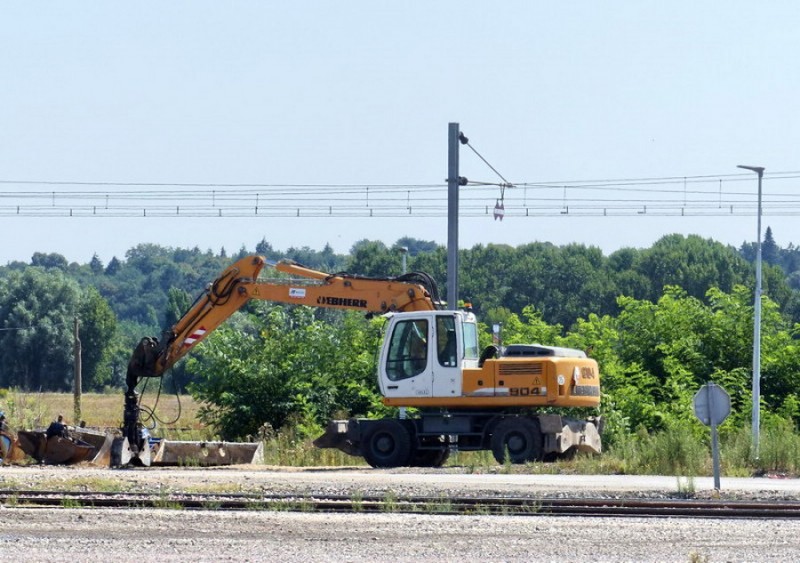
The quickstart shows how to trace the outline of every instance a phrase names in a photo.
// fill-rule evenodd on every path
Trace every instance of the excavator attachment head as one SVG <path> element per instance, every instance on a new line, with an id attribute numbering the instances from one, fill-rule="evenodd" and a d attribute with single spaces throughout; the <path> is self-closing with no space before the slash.
<path id="1" fill-rule="evenodd" d="M 149 446 L 140 450 L 135 447 L 132 447 L 127 437 L 117 436 L 113 441 L 110 452 L 110 467 L 142 466 L 146 467 L 151 465 L 151 452 Z"/>
<path id="2" fill-rule="evenodd" d="M 147 441 L 147 446 L 139 450 L 131 448 L 127 438 L 118 437 L 114 441 L 110 458 L 112 467 L 137 466 L 200 466 L 205 467 L 231 465 L 256 464 L 263 463 L 263 442 L 246 443 L 241 442 L 177 441 L 154 438 Z"/>

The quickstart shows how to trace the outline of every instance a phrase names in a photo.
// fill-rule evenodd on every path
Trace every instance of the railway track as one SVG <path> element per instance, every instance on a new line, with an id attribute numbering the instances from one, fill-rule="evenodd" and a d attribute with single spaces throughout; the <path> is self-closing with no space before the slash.
<path id="1" fill-rule="evenodd" d="M 0 490 L 0 502 L 4 507 L 47 508 L 110 508 L 127 509 L 160 508 L 185 510 L 260 510 L 339 513 L 379 512 L 464 515 L 511 515 L 515 516 L 548 515 L 576 516 L 727 518 L 755 518 L 800 519 L 800 502 L 780 501 L 757 501 L 676 499 L 540 498 L 498 496 L 494 497 L 467 497 L 421 496 L 401 497 L 388 493 L 382 496 L 307 495 L 201 494 L 171 493 L 167 494 Z"/>

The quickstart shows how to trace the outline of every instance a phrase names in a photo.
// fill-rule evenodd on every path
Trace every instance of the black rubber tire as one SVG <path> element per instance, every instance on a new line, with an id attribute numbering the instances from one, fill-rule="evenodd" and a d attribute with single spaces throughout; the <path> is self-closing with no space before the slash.
<path id="1" fill-rule="evenodd" d="M 446 447 L 441 449 L 427 450 L 418 450 L 413 453 L 411 460 L 410 465 L 414 467 L 440 467 L 448 460 L 451 451 Z"/>
<path id="2" fill-rule="evenodd" d="M 505 463 L 507 457 L 512 464 L 520 464 L 530 461 L 541 461 L 543 457 L 543 436 L 539 427 L 538 421 L 522 417 L 509 417 L 498 423 L 491 436 L 491 450 L 497 462 L 501 464 Z"/>
<path id="3" fill-rule="evenodd" d="M 369 424 L 365 433 L 361 446 L 362 453 L 368 464 L 375 468 L 390 468 L 408 465 L 411 456 L 412 448 L 411 437 L 407 429 L 397 420 L 386 419 L 376 421 Z"/>

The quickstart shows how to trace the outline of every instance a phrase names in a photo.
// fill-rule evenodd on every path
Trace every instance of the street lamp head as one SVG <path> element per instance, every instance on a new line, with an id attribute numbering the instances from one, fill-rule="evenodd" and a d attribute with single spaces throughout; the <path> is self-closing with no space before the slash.
<path id="1" fill-rule="evenodd" d="M 760 176 L 764 174 L 763 173 L 765 169 L 764 167 L 753 166 L 741 165 L 737 165 L 738 168 L 749 170 L 756 173 Z"/>

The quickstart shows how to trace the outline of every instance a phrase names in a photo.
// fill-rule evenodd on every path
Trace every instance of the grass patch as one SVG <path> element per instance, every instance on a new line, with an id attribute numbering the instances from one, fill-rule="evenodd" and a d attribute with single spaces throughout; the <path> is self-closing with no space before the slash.
<path id="1" fill-rule="evenodd" d="M 267 502 L 262 505 L 265 509 L 280 512 L 313 512 L 315 508 L 313 500 L 306 498 L 300 498 L 298 499 L 288 499 L 272 500 Z"/>
<path id="2" fill-rule="evenodd" d="M 351 495 L 351 507 L 354 512 L 362 512 L 364 509 L 363 492 L 359 491 L 354 491 Z"/>
<path id="3" fill-rule="evenodd" d="M 33 429 L 46 427 L 61 413 L 71 426 L 80 421 L 73 420 L 74 406 L 74 396 L 70 393 L 24 393 L 12 389 L 4 391 L 0 398 L 0 410 L 4 410 L 10 427 L 14 429 Z M 202 440 L 211 438 L 197 416 L 200 406 L 191 396 L 182 395 L 179 399 L 174 395 L 161 394 L 156 410 L 159 419 L 176 422 L 163 426 L 159 426 L 155 433 L 168 439 L 179 440 Z M 123 391 L 110 393 L 83 393 L 81 400 L 81 415 L 87 426 L 103 428 L 119 428 L 122 422 L 123 408 Z M 143 405 L 152 406 L 156 396 L 148 393 L 144 398 Z"/>
<path id="4" fill-rule="evenodd" d="M 695 475 L 704 474 L 710 452 L 707 446 L 697 439 L 686 426 L 675 424 L 660 432 L 650 434 L 645 429 L 641 429 L 622 444 L 610 449 L 607 455 L 621 461 L 620 467 L 622 473 L 631 474 L 670 475 Z"/>
<path id="5" fill-rule="evenodd" d="M 694 477 L 685 477 L 677 476 L 677 492 L 681 495 L 688 496 L 692 496 L 696 491 Z"/>
<path id="6" fill-rule="evenodd" d="M 179 502 L 169 499 L 169 494 L 165 492 L 162 492 L 159 498 L 154 501 L 153 504 L 154 508 L 166 509 L 173 510 L 183 510 L 184 506 Z"/>
<path id="7" fill-rule="evenodd" d="M 191 484 L 182 489 L 185 493 L 202 494 L 228 494 L 251 493 L 262 493 L 261 489 L 257 486 L 253 485 L 249 488 L 238 482 L 232 481 L 228 482 L 219 482 Z"/>
<path id="8" fill-rule="evenodd" d="M 479 474 L 493 472 L 497 469 L 497 464 L 491 452 L 486 449 L 481 451 L 471 451 L 465 452 L 457 451 L 451 454 L 445 466 L 454 467 L 463 467 L 466 473 L 473 474 Z"/>
<path id="9" fill-rule="evenodd" d="M 708 563 L 709 559 L 707 555 L 702 554 L 695 551 L 690 551 L 688 558 L 689 563 Z"/>
<path id="10" fill-rule="evenodd" d="M 796 473 L 800 467 L 800 437 L 795 431 L 794 425 L 790 421 L 783 419 L 773 419 L 767 421 L 762 429 L 760 444 L 760 452 L 759 459 L 754 462 L 760 472 L 789 472 Z"/>
<path id="11" fill-rule="evenodd" d="M 32 487 L 39 490 L 68 491 L 95 492 L 106 492 L 111 493 L 126 492 L 130 492 L 134 486 L 121 480 L 102 477 L 90 476 L 77 476 L 64 479 L 49 479 L 37 484 Z"/>
<path id="12" fill-rule="evenodd" d="M 367 465 L 362 458 L 350 456 L 336 449 L 325 448 L 321 449 L 313 446 L 312 439 L 301 435 L 296 428 L 289 427 L 264 437 L 264 464 L 271 465 L 297 467 L 335 467 Z"/>
<path id="13" fill-rule="evenodd" d="M 446 496 L 442 495 L 436 500 L 427 502 L 425 507 L 427 512 L 431 514 L 451 513 L 453 511 L 453 507 L 452 500 Z"/>
<path id="14" fill-rule="evenodd" d="M 392 490 L 387 490 L 384 496 L 383 501 L 381 505 L 381 512 L 390 513 L 398 511 L 399 507 L 397 496 Z"/>

